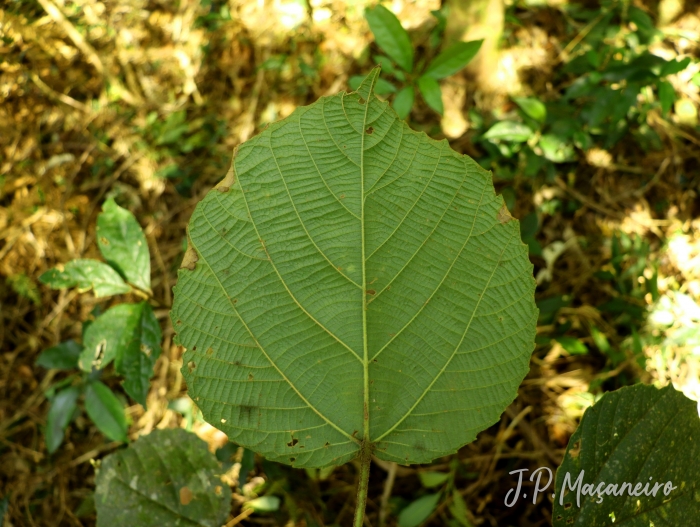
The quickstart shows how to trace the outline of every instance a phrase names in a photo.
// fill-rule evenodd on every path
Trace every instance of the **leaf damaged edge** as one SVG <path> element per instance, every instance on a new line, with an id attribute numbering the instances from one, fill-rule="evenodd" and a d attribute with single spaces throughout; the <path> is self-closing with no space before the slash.
<path id="1" fill-rule="evenodd" d="M 187 269 L 191 271 L 194 271 L 199 258 L 198 254 L 191 240 L 189 233 L 189 224 L 187 230 L 187 248 L 179 269 Z"/>
<path id="2" fill-rule="evenodd" d="M 230 167 L 224 178 L 213 188 L 220 192 L 224 193 L 229 191 L 230 187 L 234 185 L 236 181 L 235 162 L 234 162 L 238 152 L 238 149 L 240 145 L 236 145 L 234 148 Z"/>

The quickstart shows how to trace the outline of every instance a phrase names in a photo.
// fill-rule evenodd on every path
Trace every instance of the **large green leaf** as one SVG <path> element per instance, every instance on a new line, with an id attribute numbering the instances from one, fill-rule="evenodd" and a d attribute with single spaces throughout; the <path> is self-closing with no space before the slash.
<path id="1" fill-rule="evenodd" d="M 140 438 L 129 447 L 110 455 L 103 459 L 96 477 L 95 503 L 97 514 L 97 527 L 137 527 L 190 526 L 219 527 L 225 522 L 230 506 L 231 492 L 216 475 L 220 472 L 220 465 L 208 450 L 206 443 L 193 434 L 180 429 L 156 430 Z"/>
<path id="2" fill-rule="evenodd" d="M 326 97 L 295 112 L 239 147 L 228 176 L 198 204 L 189 224 L 189 246 L 179 276 L 171 317 L 181 344 L 187 348 L 182 367 L 190 393 L 206 419 L 227 433 L 231 440 L 274 460 L 305 467 L 337 465 L 356 457 L 364 440 L 381 459 L 420 464 L 453 452 L 497 420 L 526 373 L 534 341 L 537 312 L 533 297 L 535 285 L 526 247 L 520 242 L 519 227 L 494 191 L 490 175 L 470 158 L 453 152 L 446 141 L 437 142 L 410 129 L 389 106 L 371 93 L 379 70 L 374 70 L 355 93 Z"/>
<path id="3" fill-rule="evenodd" d="M 157 320 L 149 304 L 145 302 L 134 304 L 122 304 L 112 307 L 96 319 L 87 329 L 84 336 L 84 349 L 80 356 L 79 365 L 81 369 L 88 372 L 94 369 L 103 369 L 114 360 L 117 372 L 125 376 L 124 390 L 138 402 L 145 406 L 147 393 L 149 388 L 149 381 L 153 374 L 153 366 L 160 353 L 161 330 Z"/>
<path id="4" fill-rule="evenodd" d="M 118 273 L 108 265 L 97 260 L 89 259 L 76 259 L 65 264 L 63 270 L 54 268 L 42 274 L 39 278 L 40 282 L 54 289 L 61 289 L 77 286 L 82 293 L 93 288 L 96 297 L 101 297 L 127 293 L 131 290 Z"/>
<path id="5" fill-rule="evenodd" d="M 378 5 L 373 8 L 370 8 L 365 11 L 365 16 L 378 46 L 384 51 L 405 71 L 410 73 L 412 71 L 414 54 L 412 45 L 408 34 L 401 24 L 397 17 L 383 5 Z"/>
<path id="6" fill-rule="evenodd" d="M 103 206 L 103 212 L 98 216 L 97 225 L 97 236 L 99 249 L 106 260 L 125 277 L 127 281 L 145 291 L 150 291 L 150 259 L 148 245 L 144 234 L 138 222 L 132 213 L 116 204 L 113 199 L 108 199 Z"/>
<path id="7" fill-rule="evenodd" d="M 700 420 L 696 403 L 670 387 L 659 390 L 648 385 L 636 385 L 605 394 L 599 402 L 587 410 L 579 427 L 570 440 L 564 460 L 557 473 L 553 521 L 553 527 L 632 527 L 696 525 L 700 510 Z M 564 496 L 559 495 L 568 472 L 569 476 Z M 601 500 L 597 489 L 605 491 Z M 675 489 L 665 488 L 666 481 Z M 622 485 L 626 483 L 631 484 L 632 489 Z M 630 495 L 630 490 L 640 494 Z"/>

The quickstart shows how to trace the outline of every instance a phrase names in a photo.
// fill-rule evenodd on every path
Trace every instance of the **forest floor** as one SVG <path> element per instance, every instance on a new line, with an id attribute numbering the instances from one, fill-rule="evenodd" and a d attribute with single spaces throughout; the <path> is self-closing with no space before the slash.
<path id="1" fill-rule="evenodd" d="M 180 347 L 175 345 L 168 315 L 177 269 L 184 253 L 185 228 L 195 205 L 226 173 L 233 148 L 273 122 L 322 96 L 348 89 L 348 78 L 369 71 L 371 34 L 363 17 L 364 1 L 318 0 L 299 2 L 231 0 L 227 2 L 121 0 L 9 0 L 0 12 L 0 499 L 10 496 L 5 526 L 93 525 L 94 461 L 116 449 L 83 415 L 76 419 L 57 454 L 47 455 L 43 434 L 48 406 L 45 391 L 64 374 L 34 366 L 40 351 L 69 338 L 80 339 L 82 325 L 97 306 L 107 307 L 111 301 L 72 291 L 51 291 L 37 281 L 44 271 L 78 257 L 100 257 L 95 242 L 95 220 L 105 199 L 112 197 L 135 213 L 146 233 L 153 260 L 155 311 L 164 331 L 163 353 L 156 365 L 146 412 L 139 404 L 128 407 L 131 440 L 156 428 L 186 426 L 172 402 L 186 397 Z M 499 421 L 454 456 L 427 466 L 398 467 L 391 494 L 397 508 L 421 494 L 420 471 L 446 469 L 455 458 L 463 469 L 458 483 L 473 525 L 541 527 L 551 523 L 551 499 L 504 506 L 505 493 L 518 481 L 507 473 L 518 468 L 556 467 L 584 411 L 606 390 L 639 381 L 675 385 L 697 400 L 700 393 L 700 134 L 696 125 L 651 116 L 647 119 L 661 138 L 661 148 L 645 150 L 627 138 L 608 150 L 594 148 L 575 162 L 556 165 L 557 173 L 547 180 L 495 179 L 497 190 L 509 186 L 515 197 L 511 212 L 516 219 L 535 213 L 540 254 L 531 255 L 538 281 L 537 298 L 542 313 L 530 371 L 515 400 Z M 409 122 L 438 138 L 447 136 L 454 150 L 477 158 L 485 153 L 473 142 L 472 110 L 495 116 L 513 110 L 508 95 L 552 96 L 557 90 L 554 65 L 572 37 L 564 31 L 566 18 L 560 2 L 513 8 L 522 23 L 506 22 L 500 65 L 515 79 L 508 94 L 486 93 L 466 72 L 444 81 L 447 113 L 443 119 L 419 102 Z M 286 499 L 280 512 L 248 516 L 244 524 L 295 525 L 347 525 L 351 519 L 357 471 L 351 463 L 322 478 L 258 460 L 250 477 L 279 483 Z M 666 45 L 680 55 L 698 56 L 700 6 L 688 2 L 668 23 Z M 395 0 L 392 6 L 409 32 L 429 31 L 440 2 Z M 372 468 L 367 516 L 375 526 L 390 465 L 377 462 Z M 226 443 L 224 434 L 197 419 L 192 429 L 215 450 Z M 610 302 L 620 298 L 638 306 L 640 315 L 632 320 Z M 236 518 L 249 495 L 236 486 L 230 519 Z M 698 90 L 686 79 L 678 89 L 698 108 Z M 446 525 L 446 504 L 434 512 L 427 525 Z M 659 294 L 631 294 L 654 277 Z M 657 16 L 658 6 L 640 6 Z"/>

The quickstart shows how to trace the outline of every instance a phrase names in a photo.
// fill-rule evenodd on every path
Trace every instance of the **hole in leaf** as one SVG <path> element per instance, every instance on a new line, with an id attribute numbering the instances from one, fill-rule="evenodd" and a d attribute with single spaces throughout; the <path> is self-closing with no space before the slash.
<path id="1" fill-rule="evenodd" d="M 293 440 L 288 443 L 287 444 L 288 447 L 293 447 L 298 443 L 298 439 L 294 438 L 291 439 Z"/>
<path id="2" fill-rule="evenodd" d="M 290 458 L 290 462 L 294 462 L 296 459 L 297 458 L 291 457 Z"/>
<path id="3" fill-rule="evenodd" d="M 196 367 L 196 365 L 194 361 L 189 361 L 187 364 L 189 372 L 192 373 Z"/>
<path id="4" fill-rule="evenodd" d="M 564 505 L 564 509 L 567 510 L 571 508 L 572 507 L 572 503 L 567 503 Z"/>

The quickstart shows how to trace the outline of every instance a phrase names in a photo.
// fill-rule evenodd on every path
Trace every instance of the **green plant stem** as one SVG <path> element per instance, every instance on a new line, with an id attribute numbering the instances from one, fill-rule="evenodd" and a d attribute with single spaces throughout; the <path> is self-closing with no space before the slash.
<path id="1" fill-rule="evenodd" d="M 360 461 L 361 461 L 361 468 L 358 486 L 356 506 L 354 522 L 352 527 L 362 527 L 364 522 L 364 517 L 368 492 L 368 484 L 371 460 L 371 453 L 369 448 L 363 445 Z"/>

